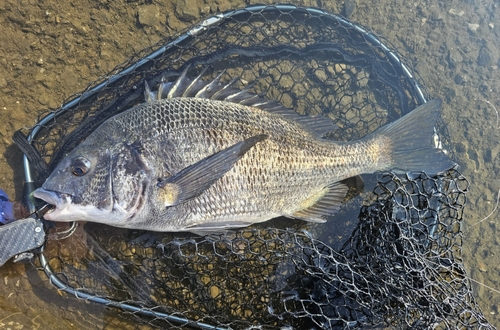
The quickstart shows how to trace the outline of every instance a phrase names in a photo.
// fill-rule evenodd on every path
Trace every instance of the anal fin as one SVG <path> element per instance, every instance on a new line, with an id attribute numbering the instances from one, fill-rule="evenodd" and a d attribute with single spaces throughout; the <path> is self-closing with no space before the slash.
<path id="1" fill-rule="evenodd" d="M 302 209 L 292 214 L 292 217 L 311 222 L 316 222 L 321 223 L 326 221 L 326 217 L 336 213 L 346 198 L 349 188 L 346 184 L 340 182 L 336 182 L 320 190 L 318 193 L 312 195 L 301 203 Z"/>

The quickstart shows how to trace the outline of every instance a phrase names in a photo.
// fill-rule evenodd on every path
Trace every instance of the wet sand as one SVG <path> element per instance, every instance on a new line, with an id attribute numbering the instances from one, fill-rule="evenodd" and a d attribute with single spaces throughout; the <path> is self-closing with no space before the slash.
<path id="1" fill-rule="evenodd" d="M 494 210 L 500 188 L 500 124 L 499 120 L 500 102 L 499 60 L 500 54 L 500 7 L 492 0 L 466 2 L 455 0 L 438 2 L 421 0 L 410 2 L 401 0 L 358 1 L 350 19 L 367 27 L 390 42 L 420 74 L 423 84 L 432 96 L 443 98 L 443 117 L 453 142 L 452 148 L 460 165 L 460 170 L 471 183 L 464 215 L 463 259 L 470 276 L 475 280 L 499 291 L 500 281 L 499 208 L 489 218 L 476 225 Z M 3 120 L 0 130 L 1 169 L 0 186 L 13 198 L 20 199 L 22 190 L 22 156 L 10 137 L 19 128 L 32 126 L 40 115 L 59 106 L 71 95 L 78 92 L 136 52 L 215 13 L 263 1 L 218 1 L 214 3 L 196 0 L 136 1 L 123 2 L 82 0 L 73 4 L 63 1 L 5 0 L 0 3 L 0 109 Z M 113 318 L 100 306 L 85 304 L 73 298 L 64 298 L 48 284 L 48 280 L 31 267 L 9 263 L 0 268 L 0 275 L 4 282 L 0 290 L 0 329 L 21 326 L 32 328 L 75 329 L 112 326 Z M 500 326 L 500 294 L 482 285 L 474 284 L 475 294 L 484 314 L 493 325 Z M 324 1 L 293 1 L 294 4 L 318 6 L 335 13 L 341 13 L 342 2 Z M 39 287 L 36 296 L 33 292 L 32 285 Z"/>

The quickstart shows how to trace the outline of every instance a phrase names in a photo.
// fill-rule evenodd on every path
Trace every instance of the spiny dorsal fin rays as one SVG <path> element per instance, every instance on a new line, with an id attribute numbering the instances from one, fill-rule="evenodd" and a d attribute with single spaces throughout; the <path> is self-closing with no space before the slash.
<path id="1" fill-rule="evenodd" d="M 311 133 L 318 137 L 322 137 L 327 133 L 337 128 L 328 117 L 316 116 L 300 115 L 285 107 L 278 102 L 266 99 L 249 91 L 252 85 L 248 86 L 241 90 L 234 87 L 239 78 L 237 77 L 225 84 L 221 83 L 221 77 L 226 73 L 226 69 L 219 73 L 216 78 L 210 81 L 205 81 L 201 78 L 206 72 L 208 67 L 203 68 L 198 76 L 192 80 L 187 75 L 190 65 L 186 67 L 174 82 L 166 82 L 162 80 L 158 88 L 158 92 L 151 91 L 148 84 L 146 83 L 145 97 L 147 102 L 168 98 L 181 97 L 192 97 L 223 101 L 244 105 L 256 108 L 272 113 L 278 114 L 289 120 L 300 124 Z"/>
<path id="2" fill-rule="evenodd" d="M 199 195 L 219 179 L 234 166 L 234 165 L 244 154 L 258 143 L 268 138 L 268 134 L 261 134 L 249 138 L 203 159 L 187 167 L 176 174 L 164 180 L 160 181 L 157 185 L 161 190 L 159 194 L 164 203 L 165 207 L 173 206 L 182 203 Z"/>
<path id="3" fill-rule="evenodd" d="M 166 77 L 162 77 L 161 82 L 158 88 L 158 93 L 157 91 L 156 99 L 159 100 L 167 98 L 168 95 L 167 94 L 172 88 L 173 83 L 171 82 L 167 82 L 165 78 Z"/>
<path id="4" fill-rule="evenodd" d="M 155 100 L 156 100 L 156 92 L 152 92 L 147 81 L 145 81 L 145 85 L 144 96 L 146 102 L 149 103 Z"/>
<path id="5" fill-rule="evenodd" d="M 185 90 L 182 94 L 183 97 L 194 97 L 199 90 L 204 86 L 205 82 L 201 79 L 208 69 L 206 65 L 201 71 L 197 77 L 193 80 L 188 85 Z M 185 77 L 185 79 L 190 79 L 186 77 Z M 181 77 L 177 78 L 180 79 Z"/>
<path id="6" fill-rule="evenodd" d="M 220 81 L 221 76 L 227 71 L 225 69 L 219 73 L 216 78 L 205 85 L 201 90 L 196 93 L 195 97 L 201 98 L 212 99 L 212 96 L 219 90 L 222 85 Z"/>
<path id="7" fill-rule="evenodd" d="M 170 98 L 179 97 L 183 96 L 183 93 L 190 84 L 191 81 L 187 78 L 187 73 L 191 65 L 187 65 L 186 67 L 175 81 L 172 83 L 168 92 L 162 99 L 165 98 Z M 163 93 L 159 93 L 159 95 L 163 96 Z M 162 85 L 164 84 L 159 84 Z"/>
<path id="8" fill-rule="evenodd" d="M 234 88 L 232 88 L 232 86 L 239 78 L 237 77 L 235 78 L 234 78 L 228 83 L 223 86 L 212 95 L 212 99 L 219 100 L 226 100 L 227 102 L 227 98 L 233 94 L 238 90 Z"/>

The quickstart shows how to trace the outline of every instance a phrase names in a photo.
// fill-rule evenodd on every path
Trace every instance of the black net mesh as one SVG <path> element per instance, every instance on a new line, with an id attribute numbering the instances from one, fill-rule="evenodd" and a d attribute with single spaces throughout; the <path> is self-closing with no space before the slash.
<path id="1" fill-rule="evenodd" d="M 440 177 L 384 175 L 378 178 L 373 190 L 343 209 L 332 221 L 309 232 L 304 223 L 292 230 L 294 223 L 278 221 L 220 235 L 197 237 L 188 234 L 154 233 L 118 229 L 89 223 L 64 240 L 50 235 L 40 259 L 43 269 L 57 286 L 81 298 L 121 308 L 121 316 L 155 327 L 234 328 L 328 329 L 377 328 L 388 327 L 422 329 L 492 328 L 477 308 L 461 258 L 461 220 L 468 182 L 453 169 Z M 41 157 L 30 156 L 41 183 L 61 158 L 106 119 L 143 101 L 144 81 L 153 87 L 163 79 L 174 80 L 188 64 L 193 75 L 206 68 L 205 80 L 227 69 L 221 80 L 228 81 L 237 77 L 239 87 L 251 86 L 252 91 L 301 113 L 328 116 L 339 127 L 327 137 L 336 140 L 357 139 L 402 116 L 425 100 L 413 76 L 400 61 L 397 55 L 364 29 L 323 11 L 286 6 L 255 6 L 213 17 L 185 33 L 145 50 L 115 70 L 113 74 L 97 82 L 56 112 L 44 118 L 33 129 L 33 144 Z M 353 224 L 347 238 L 339 235 L 334 225 L 334 220 Z M 311 232 L 321 232 L 321 240 L 317 239 Z M 353 214 L 356 203 L 364 203 Z"/>

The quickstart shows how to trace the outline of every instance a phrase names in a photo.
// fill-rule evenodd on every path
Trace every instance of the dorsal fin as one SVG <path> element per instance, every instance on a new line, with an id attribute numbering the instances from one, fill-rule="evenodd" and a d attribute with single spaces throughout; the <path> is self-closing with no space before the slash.
<path id="1" fill-rule="evenodd" d="M 190 67 L 189 64 L 177 78 L 175 81 L 171 82 L 162 81 L 159 85 L 157 91 L 152 91 L 146 81 L 145 84 L 145 98 L 146 102 L 150 102 L 162 99 L 180 97 L 188 97 L 203 98 L 213 100 L 217 100 L 239 104 L 254 107 L 272 113 L 278 114 L 292 121 L 299 123 L 312 133 L 319 137 L 337 128 L 328 118 L 321 116 L 312 117 L 307 115 L 300 115 L 285 107 L 278 102 L 264 98 L 249 91 L 251 86 L 241 89 L 234 88 L 234 84 L 238 81 L 238 77 L 233 79 L 227 83 L 222 83 L 220 79 L 227 70 L 224 70 L 218 74 L 216 78 L 210 81 L 206 81 L 201 79 L 208 67 L 203 68 L 199 75 L 193 79 L 189 78 L 187 74 Z"/>
<path id="2" fill-rule="evenodd" d="M 196 93 L 203 87 L 205 82 L 201 78 L 205 73 L 207 71 L 208 67 L 204 67 L 196 78 L 191 81 L 191 82 L 186 88 L 182 95 L 184 97 L 195 97 Z M 187 76 L 186 79 L 188 79 Z"/>
<path id="3" fill-rule="evenodd" d="M 191 85 L 191 80 L 187 78 L 187 72 L 190 66 L 187 66 L 176 80 L 167 87 L 164 82 L 160 83 L 159 91 L 161 87 L 163 89 L 162 93 L 157 93 L 161 99 L 168 98 L 182 97 L 187 88 Z"/>

